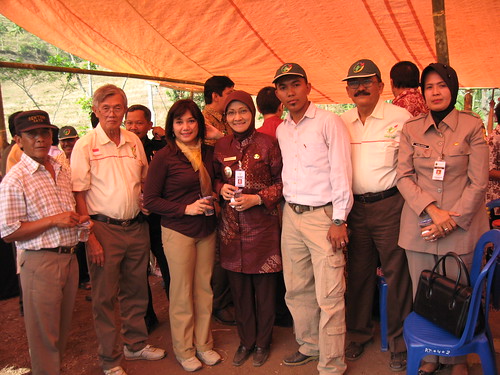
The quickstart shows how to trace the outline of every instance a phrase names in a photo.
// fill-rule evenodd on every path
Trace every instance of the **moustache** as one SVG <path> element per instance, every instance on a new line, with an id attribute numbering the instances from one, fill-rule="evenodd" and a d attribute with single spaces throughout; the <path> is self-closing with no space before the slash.
<path id="1" fill-rule="evenodd" d="M 361 95 L 365 96 L 369 96 L 370 94 L 369 92 L 365 91 L 359 91 L 355 93 L 354 96 L 355 97 L 357 97 Z"/>

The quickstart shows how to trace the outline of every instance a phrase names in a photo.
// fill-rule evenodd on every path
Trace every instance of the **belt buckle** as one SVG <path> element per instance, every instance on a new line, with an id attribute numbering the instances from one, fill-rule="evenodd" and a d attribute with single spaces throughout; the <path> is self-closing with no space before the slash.
<path id="1" fill-rule="evenodd" d="M 302 208 L 301 210 L 301 205 L 297 204 L 293 204 L 292 202 L 291 206 L 293 211 L 297 214 L 302 214 L 303 212 Z"/>
<path id="2" fill-rule="evenodd" d="M 122 220 L 121 226 L 123 227 L 127 227 L 131 224 L 131 220 L 124 220 L 123 222 Z"/>

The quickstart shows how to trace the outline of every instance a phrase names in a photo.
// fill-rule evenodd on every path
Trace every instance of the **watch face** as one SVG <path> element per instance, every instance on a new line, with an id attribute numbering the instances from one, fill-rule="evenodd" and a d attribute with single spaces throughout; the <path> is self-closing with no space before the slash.
<path id="1" fill-rule="evenodd" d="M 340 219 L 335 219 L 334 218 L 333 223 L 338 226 L 342 225 L 345 221 Z"/>

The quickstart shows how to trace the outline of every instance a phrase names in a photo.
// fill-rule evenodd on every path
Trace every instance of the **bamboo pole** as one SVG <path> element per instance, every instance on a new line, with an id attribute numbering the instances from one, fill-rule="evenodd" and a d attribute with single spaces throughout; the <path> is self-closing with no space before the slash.
<path id="1" fill-rule="evenodd" d="M 489 104 L 490 108 L 488 115 L 487 129 L 487 133 L 488 135 L 492 134 L 493 129 L 493 125 L 494 119 L 493 121 L 494 113 L 494 109 L 495 105 L 494 96 L 495 89 L 492 89 L 492 95 L 491 100 Z M 498 118 L 497 120 L 499 122 L 500 122 Z"/>
<path id="2" fill-rule="evenodd" d="M 2 152 L 7 145 L 8 145 L 7 138 L 4 113 L 3 102 L 1 83 L 0 84 L 0 148 Z"/>
<path id="3" fill-rule="evenodd" d="M 194 91 L 202 91 L 204 84 L 199 82 L 193 81 L 153 76 L 120 72 L 115 72 L 98 70 L 94 70 L 74 68 L 31 64 L 0 61 L 0 68 L 23 69 L 37 70 L 58 72 L 78 74 L 82 74 L 117 77 L 123 77 L 147 80 L 163 82 L 168 83 L 168 86 L 175 88 L 182 88 L 176 85 L 185 85 L 199 87 L 199 89 Z M 188 91 L 194 89 L 189 89 L 183 88 L 184 90 Z"/>
<path id="4" fill-rule="evenodd" d="M 446 21 L 444 0 L 432 0 L 432 7 L 434 27 L 436 47 L 437 57 L 438 62 L 444 64 L 449 65 L 449 56 L 447 36 L 446 25 Z"/>

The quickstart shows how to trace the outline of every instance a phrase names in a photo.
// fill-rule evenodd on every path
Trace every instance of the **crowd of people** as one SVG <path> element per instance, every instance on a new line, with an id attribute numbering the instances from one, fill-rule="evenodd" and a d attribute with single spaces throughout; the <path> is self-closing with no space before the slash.
<path id="1" fill-rule="evenodd" d="M 484 207 L 489 178 L 494 191 L 487 199 L 498 199 L 499 163 L 498 127 L 486 142 L 482 122 L 473 115 L 455 110 L 459 81 L 454 68 L 438 63 L 429 64 L 421 74 L 413 62 L 398 62 L 389 74 L 394 99 L 391 104 L 380 98 L 385 85 L 376 63 L 364 58 L 351 64 L 345 78 L 347 95 L 356 106 L 340 117 L 313 104 L 308 97 L 312 87 L 305 70 L 297 63 L 287 63 L 278 68 L 269 87 L 260 90 L 255 101 L 264 118 L 263 127 L 256 128 L 257 109 L 250 94 L 236 89 L 232 79 L 214 75 L 205 83 L 205 107 L 203 111 L 190 99 L 177 100 L 168 111 L 165 127 L 153 127 L 150 110 L 142 105 L 128 106 L 126 92 L 111 84 L 100 87 L 93 95 L 94 128 L 80 139 L 74 127 L 57 128 L 42 110 L 18 112 L 9 119 L 14 142 L 2 156 L 3 179 L 0 185 L 0 235 L 7 242 L 16 242 L 24 315 L 33 375 L 59 374 L 78 286 L 90 289 L 99 361 L 105 375 L 126 375 L 121 360 L 162 360 L 167 351 L 148 344 L 148 333 L 158 325 L 148 284 L 150 251 L 158 261 L 168 300 L 173 352 L 182 369 L 191 372 L 221 363 L 221 356 L 214 348 L 210 319 L 236 326 L 240 342 L 231 364 L 241 367 L 251 355 L 255 368 L 264 365 L 270 354 L 274 324 L 293 326 L 297 345 L 282 363 L 294 367 L 316 360 L 319 374 L 344 374 L 349 361 L 358 360 L 374 337 L 372 315 L 378 266 L 388 283 L 388 332 L 391 370 L 397 372 L 406 370 L 406 347 L 403 337 L 403 321 L 411 310 L 421 270 L 432 267 L 440 256 L 453 249 L 470 268 L 475 242 L 490 227 Z M 453 375 L 468 374 L 465 358 L 427 356 L 421 364 L 419 375 L 431 375 L 447 363 Z M 458 271 L 447 266 L 450 275 Z M 154 139 L 147 138 L 153 128 Z"/>

